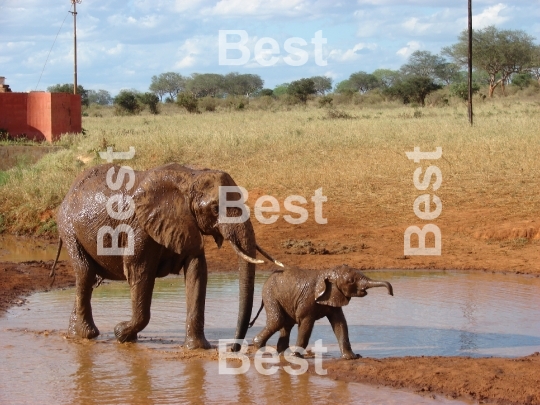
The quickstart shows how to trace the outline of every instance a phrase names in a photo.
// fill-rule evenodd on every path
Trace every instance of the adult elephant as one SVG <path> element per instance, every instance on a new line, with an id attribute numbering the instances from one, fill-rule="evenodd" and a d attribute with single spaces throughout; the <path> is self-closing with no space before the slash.
<path id="1" fill-rule="evenodd" d="M 204 334 L 204 314 L 207 279 L 207 267 L 202 235 L 212 235 L 219 248 L 225 239 L 230 242 L 239 257 L 239 312 L 235 339 L 244 339 L 247 330 L 253 303 L 255 264 L 264 262 L 254 259 L 257 250 L 267 258 L 280 265 L 257 245 L 253 228 L 249 218 L 243 222 L 229 223 L 219 218 L 219 186 L 237 186 L 226 172 L 205 169 L 199 170 L 177 164 L 171 164 L 145 171 L 135 171 L 110 164 L 106 164 L 85 170 L 74 182 L 58 210 L 57 221 L 60 238 L 58 254 L 64 242 L 76 275 L 76 298 L 67 334 L 91 339 L 100 335 L 92 317 L 91 298 L 94 284 L 98 279 L 127 280 L 131 288 L 132 320 L 118 323 L 113 331 L 119 342 L 136 340 L 138 332 L 144 329 L 150 320 L 150 308 L 155 278 L 184 271 L 187 313 L 185 346 L 191 349 L 211 347 Z M 241 209 L 228 207 L 226 217 L 240 217 Z"/>

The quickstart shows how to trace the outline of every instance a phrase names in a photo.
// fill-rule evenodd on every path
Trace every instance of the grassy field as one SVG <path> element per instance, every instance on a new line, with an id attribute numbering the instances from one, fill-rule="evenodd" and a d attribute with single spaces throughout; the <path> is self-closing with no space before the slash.
<path id="1" fill-rule="evenodd" d="M 339 110 L 352 118 L 336 118 L 325 108 L 295 106 L 284 108 L 207 112 L 200 114 L 185 114 L 174 107 L 157 116 L 148 115 L 117 117 L 102 113 L 82 118 L 85 135 L 67 135 L 58 143 L 66 149 L 46 156 L 35 165 L 17 167 L 0 174 L 0 230 L 19 233 L 56 232 L 52 212 L 59 205 L 75 176 L 86 167 L 101 163 L 97 153 L 112 145 L 117 152 L 127 150 L 131 146 L 136 147 L 136 157 L 127 164 L 139 170 L 171 162 L 193 164 L 228 171 L 238 184 L 248 189 L 282 198 L 291 194 L 303 195 L 308 199 L 321 186 L 329 203 L 346 207 L 347 215 L 355 216 L 367 206 L 377 206 L 388 214 L 388 222 L 405 212 L 412 212 L 412 200 L 421 193 L 413 186 L 412 174 L 419 165 L 407 159 L 405 153 L 417 146 L 428 152 L 439 146 L 443 148 L 443 158 L 434 162 L 443 172 L 443 186 L 436 192 L 445 205 L 465 209 L 471 202 L 506 206 L 510 215 L 538 215 L 540 196 L 540 100 L 499 99 L 476 104 L 474 128 L 469 127 L 464 104 L 417 109 L 404 106 L 339 106 Z"/>

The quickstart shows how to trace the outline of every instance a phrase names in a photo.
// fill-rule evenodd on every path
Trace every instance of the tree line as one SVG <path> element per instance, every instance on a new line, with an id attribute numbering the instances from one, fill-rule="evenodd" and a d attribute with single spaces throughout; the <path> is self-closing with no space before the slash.
<path id="1" fill-rule="evenodd" d="M 212 73 L 193 73 L 187 77 L 175 72 L 166 72 L 152 77 L 148 92 L 144 93 L 133 90 L 123 90 L 114 98 L 105 90 L 86 90 L 79 85 L 78 91 L 85 106 L 92 103 L 104 105 L 121 103 L 141 106 L 148 105 L 152 112 L 157 112 L 157 103 L 162 102 L 196 103 L 196 100 L 207 97 L 217 98 L 270 96 L 277 97 L 288 95 L 305 104 L 310 95 L 324 96 L 329 92 L 341 94 L 365 93 L 376 90 L 389 97 L 400 99 L 405 103 L 414 102 L 424 105 L 427 94 L 448 85 L 452 93 L 461 98 L 467 98 L 467 75 L 464 69 L 467 65 L 468 33 L 465 29 L 458 37 L 458 42 L 442 49 L 439 55 L 426 51 L 415 51 L 399 70 L 378 69 L 370 73 L 359 71 L 333 86 L 332 79 L 324 76 L 316 76 L 278 85 L 273 89 L 264 88 L 264 80 L 258 75 L 233 72 L 224 75 Z M 488 96 L 492 98 L 495 90 L 499 85 L 504 93 L 506 85 L 510 83 L 523 87 L 535 80 L 540 83 L 540 45 L 534 44 L 535 38 L 520 30 L 502 30 L 490 26 L 473 32 L 473 91 L 478 91 L 481 85 L 488 85 Z M 49 92 L 59 91 L 72 92 L 72 85 L 65 84 L 48 87 Z"/>

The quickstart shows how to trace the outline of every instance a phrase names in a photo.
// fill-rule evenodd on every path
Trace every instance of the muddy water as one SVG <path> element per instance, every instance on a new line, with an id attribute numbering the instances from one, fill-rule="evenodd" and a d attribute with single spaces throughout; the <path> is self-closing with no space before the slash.
<path id="1" fill-rule="evenodd" d="M 31 238 L 20 237 L 9 235 L 0 235 L 0 262 L 43 261 L 52 260 L 55 258 L 57 250 L 57 241 L 55 240 L 48 241 L 44 240 L 38 240 Z M 60 260 L 68 260 L 66 249 L 62 249 L 60 257 Z"/>
<path id="2" fill-rule="evenodd" d="M 3 357 L 0 366 L 0 403 L 267 403 L 271 402 L 326 403 L 433 403 L 437 401 L 402 392 L 337 382 L 317 376 L 291 376 L 281 370 L 273 376 L 259 375 L 252 366 L 246 375 L 218 375 L 218 362 L 205 360 L 178 360 L 171 357 L 184 340 L 185 300 L 182 277 L 157 280 L 152 307 L 152 319 L 136 344 L 121 345 L 116 343 L 112 331 L 116 323 L 128 319 L 130 314 L 129 291 L 125 283 L 110 283 L 95 290 L 93 301 L 94 318 L 102 334 L 96 341 L 65 340 L 63 336 L 74 298 L 74 290 L 39 293 L 30 297 L 27 305 L 12 309 L 0 322 L 0 349 Z M 386 279 L 394 285 L 395 297 L 388 296 L 383 288 L 370 290 L 368 297 L 352 299 L 344 311 L 348 321 L 353 349 L 364 356 L 373 357 L 420 355 L 520 356 L 540 351 L 540 279 L 497 274 L 450 272 L 380 272 L 369 273 L 373 278 Z M 237 280 L 235 274 L 211 274 L 209 282 L 206 315 L 207 338 L 216 346 L 219 338 L 231 338 L 234 334 L 237 310 Z M 322 319 L 315 326 L 310 343 L 321 338 L 330 358 L 339 356 L 336 340 L 327 321 Z M 265 323 L 264 311 L 248 334 L 249 341 Z M 259 305 L 261 288 L 267 274 L 257 276 L 255 307 Z M 269 343 L 274 345 L 278 339 L 275 335 Z"/>

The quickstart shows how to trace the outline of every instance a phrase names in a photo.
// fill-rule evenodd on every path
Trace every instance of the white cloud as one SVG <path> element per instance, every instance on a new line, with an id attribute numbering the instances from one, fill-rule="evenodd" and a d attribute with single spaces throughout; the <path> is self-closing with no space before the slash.
<path id="1" fill-rule="evenodd" d="M 407 46 L 400 49 L 395 53 L 405 58 L 407 58 L 414 52 L 418 50 L 422 47 L 421 43 L 417 41 L 409 41 L 408 43 L 407 41 Z"/>
<path id="2" fill-rule="evenodd" d="M 244 0 L 220 0 L 212 7 L 207 8 L 201 13 L 205 14 L 227 16 L 233 16 L 250 15 L 260 17 L 265 17 L 283 15 L 293 16 L 297 15 L 307 15 L 310 11 L 310 1 L 304 0 L 251 0 L 248 2 Z"/>
<path id="3" fill-rule="evenodd" d="M 109 17 L 108 21 L 111 25 L 116 26 L 122 25 L 125 26 L 129 26 L 149 28 L 153 28 L 159 25 L 161 17 L 154 15 L 147 15 L 136 18 L 132 16 L 125 16 L 120 14 L 116 14 Z"/>
<path id="4" fill-rule="evenodd" d="M 340 62 L 345 62 L 352 61 L 360 59 L 361 54 L 369 53 L 377 49 L 377 44 L 373 43 L 358 43 L 352 48 L 344 51 L 340 49 L 334 49 L 329 52 L 328 58 Z"/>
<path id="5" fill-rule="evenodd" d="M 123 45 L 119 43 L 114 47 L 107 49 L 105 52 L 110 55 L 116 55 L 121 53 L 123 49 Z"/>
<path id="6" fill-rule="evenodd" d="M 493 25 L 498 25 L 503 23 L 510 19 L 507 17 L 500 14 L 509 7 L 503 3 L 499 3 L 495 5 L 484 9 L 481 13 L 477 15 L 473 15 L 473 26 L 477 29 L 481 29 L 488 26 Z"/>
<path id="7" fill-rule="evenodd" d="M 218 41 L 215 36 L 200 36 L 185 40 L 178 50 L 178 54 L 180 58 L 176 63 L 174 67 L 180 69 L 190 68 L 199 64 L 202 65 L 209 65 L 217 62 L 217 45 Z"/>

